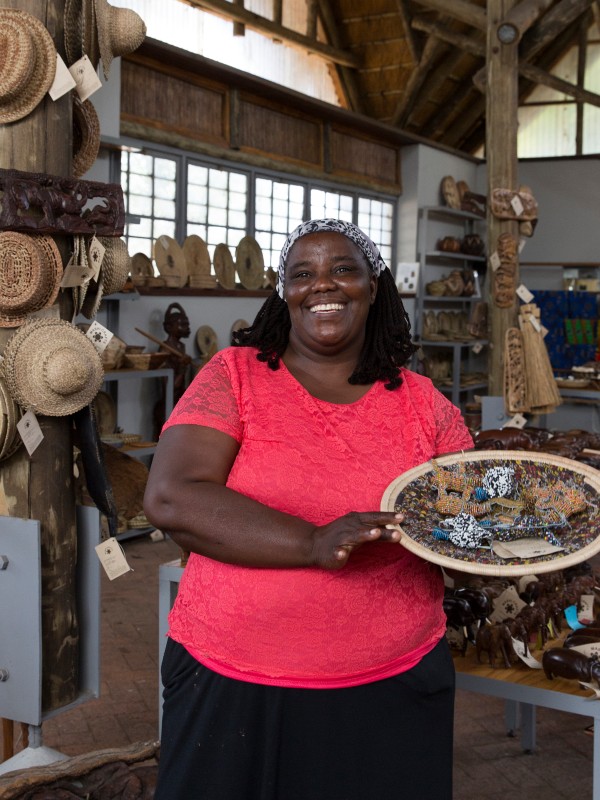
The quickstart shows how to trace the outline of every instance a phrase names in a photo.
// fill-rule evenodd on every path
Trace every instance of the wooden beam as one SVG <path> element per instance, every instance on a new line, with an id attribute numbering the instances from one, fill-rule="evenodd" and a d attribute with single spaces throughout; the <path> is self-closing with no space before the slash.
<path id="1" fill-rule="evenodd" d="M 307 15 L 306 34 L 309 39 L 317 40 L 317 4 L 316 0 L 306 0 Z"/>
<path id="2" fill-rule="evenodd" d="M 514 43 L 518 43 L 526 31 L 538 20 L 540 16 L 552 6 L 554 0 L 522 0 L 522 2 L 512 8 L 505 16 L 499 24 L 497 28 L 497 37 L 502 44 Z"/>
<path id="3" fill-rule="evenodd" d="M 398 13 L 402 23 L 405 33 L 407 45 L 413 61 L 416 65 L 419 63 L 422 52 L 422 48 L 417 42 L 413 33 L 410 15 L 406 5 L 406 0 L 396 0 L 396 4 L 398 9 Z"/>
<path id="4" fill-rule="evenodd" d="M 486 146 L 488 185 L 488 198 L 494 188 L 518 189 L 517 127 L 518 95 L 518 43 L 500 47 L 496 36 L 497 22 L 514 4 L 514 0 L 488 0 L 489 23 L 487 37 Z M 504 345 L 506 330 L 517 325 L 517 296 L 511 308 L 500 308 L 492 301 L 493 278 L 491 278 L 487 290 L 488 294 L 491 344 L 488 357 L 488 391 L 491 396 L 504 394 Z M 496 219 L 491 211 L 491 204 L 487 205 L 487 239 L 488 255 L 496 251 L 499 235 L 507 233 L 517 238 L 519 225 L 516 221 Z M 519 272 L 517 255 L 515 286 L 519 285 Z"/>
<path id="5" fill-rule="evenodd" d="M 414 0 L 415 3 L 437 11 L 466 23 L 480 30 L 485 31 L 487 27 L 487 15 L 485 9 L 464 0 Z"/>
<path id="6" fill-rule="evenodd" d="M 527 32 L 522 41 L 520 53 L 522 59 L 529 61 L 557 37 L 565 31 L 566 27 L 572 23 L 591 6 L 593 0 L 562 0 L 557 5 L 550 9 L 536 25 Z"/>
<path id="7" fill-rule="evenodd" d="M 409 114 L 432 66 L 436 61 L 447 49 L 447 45 L 435 37 L 431 36 L 427 41 L 418 65 L 412 72 L 408 81 L 401 99 L 397 106 L 390 124 L 403 127 Z"/>
<path id="8" fill-rule="evenodd" d="M 572 97 L 578 101 L 600 107 L 600 95 L 589 91 L 557 77 L 538 67 L 525 62 L 519 62 L 518 70 L 521 75 L 534 83 L 541 84 Z M 413 21 L 413 26 L 449 43 L 475 56 L 485 57 L 485 50 L 484 46 L 471 37 L 453 32 L 438 24 L 419 19 Z M 485 90 L 485 67 L 473 76 L 473 82 L 478 89 Z"/>
<path id="9" fill-rule="evenodd" d="M 348 67 L 360 68 L 360 60 L 355 56 L 347 51 L 338 49 L 327 44 L 300 34 L 293 30 L 285 27 L 226 0 L 185 0 L 188 4 L 194 7 L 236 22 L 241 22 L 249 29 L 271 38 L 281 41 L 288 45 L 320 57 L 327 61 Z"/>
<path id="10" fill-rule="evenodd" d="M 349 108 L 356 113 L 364 113 L 364 105 L 363 96 L 358 87 L 355 71 L 337 62 L 332 69 L 337 79 L 336 82 L 340 87 Z M 341 49 L 342 39 L 339 28 L 330 4 L 330 0 L 318 0 L 319 15 L 327 37 L 334 47 Z"/>
<path id="11" fill-rule="evenodd" d="M 233 21 L 233 36 L 245 36 L 245 27 L 244 23 L 237 21 Z M 242 9 L 244 8 L 244 0 L 234 0 L 237 6 Z"/>

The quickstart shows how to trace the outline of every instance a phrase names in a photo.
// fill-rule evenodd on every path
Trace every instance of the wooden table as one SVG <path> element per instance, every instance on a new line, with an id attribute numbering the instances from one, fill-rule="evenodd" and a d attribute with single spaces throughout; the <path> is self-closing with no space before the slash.
<path id="1" fill-rule="evenodd" d="M 536 741 L 535 715 L 537 706 L 578 714 L 594 718 L 593 761 L 593 800 L 600 800 L 600 699 L 595 701 L 593 691 L 581 687 L 577 681 L 560 678 L 548 680 L 542 669 L 535 669 L 519 664 L 510 669 L 492 668 L 486 663 L 478 664 L 474 647 L 469 647 L 465 656 L 455 653 L 456 688 L 506 699 L 506 725 L 509 732 L 517 729 L 520 716 L 521 743 L 524 750 L 530 752 L 535 749 Z M 534 651 L 533 656 L 541 661 L 541 653 Z M 548 646 L 560 646 L 560 641 L 550 642 Z"/>

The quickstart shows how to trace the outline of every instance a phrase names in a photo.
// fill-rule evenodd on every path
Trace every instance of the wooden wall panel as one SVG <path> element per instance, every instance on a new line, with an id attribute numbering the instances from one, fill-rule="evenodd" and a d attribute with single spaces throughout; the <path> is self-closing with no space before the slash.
<path id="1" fill-rule="evenodd" d="M 397 190 L 400 188 L 400 152 L 398 148 L 358 137 L 346 131 L 332 129 L 330 138 L 331 154 L 331 170 L 333 174 L 349 177 L 366 177 L 381 184 L 387 184 Z"/>
<path id="2" fill-rule="evenodd" d="M 188 137 L 228 145 L 228 99 L 226 87 L 220 88 L 187 81 L 178 76 L 172 75 L 123 59 L 121 83 L 121 114 L 124 119 L 164 129 L 170 129 Z"/>
<path id="3" fill-rule="evenodd" d="M 268 107 L 246 97 L 241 99 L 239 105 L 238 135 L 240 148 L 252 152 L 267 154 L 272 157 L 290 160 L 300 164 L 322 167 L 322 125 L 317 121 L 294 115 L 287 111 Z"/>

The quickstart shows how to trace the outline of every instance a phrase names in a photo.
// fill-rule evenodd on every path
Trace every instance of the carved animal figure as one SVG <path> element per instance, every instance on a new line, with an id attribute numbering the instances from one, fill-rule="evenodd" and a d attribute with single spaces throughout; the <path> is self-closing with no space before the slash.
<path id="1" fill-rule="evenodd" d="M 481 662 L 481 652 L 488 652 L 489 663 L 491 667 L 495 669 L 497 656 L 502 656 L 505 668 L 511 668 L 510 654 L 514 652 L 512 645 L 511 636 L 509 629 L 504 623 L 498 623 L 491 625 L 484 625 L 478 629 L 475 643 L 478 662 Z"/>
<path id="2" fill-rule="evenodd" d="M 465 587 L 461 587 L 454 590 L 454 596 L 461 598 L 466 599 L 470 606 L 476 619 L 483 622 L 491 615 L 493 608 L 489 595 L 481 589 L 477 589 Z"/>
<path id="3" fill-rule="evenodd" d="M 544 609 L 538 606 L 525 606 L 515 617 L 520 618 L 523 622 L 527 631 L 529 640 L 540 631 L 543 647 L 548 640 L 549 632 L 547 625 L 547 617 Z"/>
<path id="4" fill-rule="evenodd" d="M 560 677 L 582 681 L 589 683 L 595 682 L 600 689 L 600 660 L 596 657 L 588 657 L 574 650 L 560 647 L 562 648 L 552 648 L 543 653 L 542 664 L 546 677 L 551 680 L 555 677 Z"/>
<path id="5" fill-rule="evenodd" d="M 473 626 L 476 620 L 470 605 L 466 599 L 452 596 L 445 596 L 443 600 L 443 608 L 446 615 L 448 624 L 464 629 L 466 637 L 471 643 L 475 643 L 475 636 L 473 630 Z"/>
<path id="6" fill-rule="evenodd" d="M 506 618 L 503 622 L 508 629 L 513 639 L 517 639 L 524 644 L 524 653 L 527 653 L 529 642 L 528 632 L 522 619 L 516 618 L 514 619 L 510 618 Z"/>

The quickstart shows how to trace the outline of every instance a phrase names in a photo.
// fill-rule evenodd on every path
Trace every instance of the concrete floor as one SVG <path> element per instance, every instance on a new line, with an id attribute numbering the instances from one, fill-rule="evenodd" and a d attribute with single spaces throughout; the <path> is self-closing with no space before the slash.
<path id="1" fill-rule="evenodd" d="M 179 557 L 178 547 L 170 540 L 155 542 L 145 536 L 122 542 L 132 571 L 111 582 L 102 574 L 101 616 L 102 620 L 101 696 L 47 721 L 42 726 L 43 744 L 71 756 L 158 738 L 158 566 Z M 504 728 L 504 701 L 461 690 L 457 693 L 455 735 L 455 800 L 592 800 L 592 756 L 593 738 L 583 731 L 591 720 L 581 716 L 540 708 L 537 713 L 537 746 L 534 754 L 523 754 L 518 736 L 509 739 Z M 16 728 L 15 752 L 23 747 Z M 436 738 L 434 730 L 427 746 L 434 750 Z"/>

